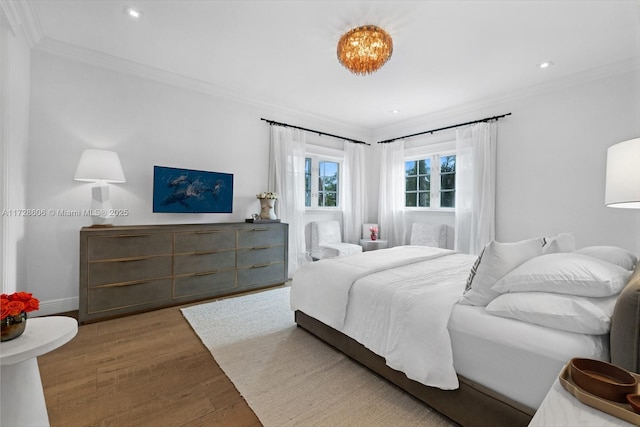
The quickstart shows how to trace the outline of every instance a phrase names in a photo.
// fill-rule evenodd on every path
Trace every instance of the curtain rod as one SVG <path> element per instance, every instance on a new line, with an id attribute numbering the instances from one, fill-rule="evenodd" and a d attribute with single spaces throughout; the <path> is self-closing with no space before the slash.
<path id="1" fill-rule="evenodd" d="M 377 142 L 380 144 L 383 143 L 388 143 L 393 142 L 397 140 L 411 137 L 425 134 L 429 133 L 432 134 L 435 132 L 473 124 L 483 122 L 487 122 L 497 120 L 503 118 L 512 114 L 513 113 L 507 113 L 505 114 L 491 117 L 473 121 L 454 125 L 426 131 L 404 136 L 386 140 Z"/>
<path id="2" fill-rule="evenodd" d="M 368 143 L 340 136 L 319 131 L 305 128 L 296 126 L 261 118 L 261 120 L 266 121 L 269 125 L 273 125 L 286 127 L 298 129 L 315 133 L 322 136 L 322 135 L 340 139 L 348 141 L 354 143 L 369 145 Z"/>

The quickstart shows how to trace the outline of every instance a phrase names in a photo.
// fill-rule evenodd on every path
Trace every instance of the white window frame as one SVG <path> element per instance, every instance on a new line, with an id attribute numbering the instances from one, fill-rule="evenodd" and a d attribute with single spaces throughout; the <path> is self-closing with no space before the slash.
<path id="1" fill-rule="evenodd" d="M 342 200 L 344 192 L 344 152 L 332 148 L 312 145 L 308 144 L 305 154 L 305 163 L 307 158 L 311 158 L 311 196 L 310 198 L 311 206 L 305 206 L 306 211 L 313 210 L 323 210 L 336 211 L 342 209 Z M 326 161 L 338 163 L 338 189 L 337 206 L 318 206 L 318 194 L 319 162 Z"/>
<path id="2" fill-rule="evenodd" d="M 431 158 L 431 176 L 430 199 L 430 207 L 403 207 L 408 211 L 435 211 L 454 212 L 456 207 L 440 207 L 440 191 L 441 187 L 440 170 L 440 157 L 452 155 L 456 155 L 455 144 L 455 140 L 447 142 L 405 149 L 405 153 L 403 162 L 419 160 Z M 406 191 L 406 183 L 403 181 L 404 186 L 402 190 L 404 195 Z"/>

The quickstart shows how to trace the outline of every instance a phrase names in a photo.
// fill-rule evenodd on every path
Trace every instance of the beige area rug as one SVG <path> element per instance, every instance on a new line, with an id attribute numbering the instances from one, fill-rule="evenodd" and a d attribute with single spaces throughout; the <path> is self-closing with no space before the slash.
<path id="1" fill-rule="evenodd" d="M 289 306 L 289 288 L 285 287 L 240 297 L 231 298 L 182 309 L 184 316 L 264 425 L 268 427 L 299 426 L 454 426 L 454 423 L 295 325 Z"/>

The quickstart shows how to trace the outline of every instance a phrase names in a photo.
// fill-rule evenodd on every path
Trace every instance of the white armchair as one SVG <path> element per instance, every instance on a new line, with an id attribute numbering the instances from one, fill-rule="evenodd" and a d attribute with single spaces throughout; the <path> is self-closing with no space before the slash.
<path id="1" fill-rule="evenodd" d="M 410 240 L 410 245 L 429 246 L 443 248 L 447 248 L 447 228 L 445 224 L 441 224 L 421 223 L 417 222 L 413 223 Z"/>
<path id="2" fill-rule="evenodd" d="M 318 221 L 310 223 L 311 227 L 310 233 L 311 239 L 311 245 L 310 250 L 312 259 L 316 260 L 349 255 L 362 252 L 362 247 L 358 245 L 349 243 L 343 243 L 340 229 L 340 225 L 338 221 Z"/>

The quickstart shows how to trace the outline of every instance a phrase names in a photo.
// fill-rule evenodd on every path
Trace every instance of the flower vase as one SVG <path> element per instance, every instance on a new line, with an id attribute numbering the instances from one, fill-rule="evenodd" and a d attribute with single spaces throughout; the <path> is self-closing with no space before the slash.
<path id="1" fill-rule="evenodd" d="M 18 337 L 25 331 L 27 320 L 27 312 L 22 312 L 15 316 L 8 316 L 0 321 L 0 332 L 1 330 L 0 339 L 1 342 L 9 341 Z"/>
<path id="2" fill-rule="evenodd" d="M 372 241 L 373 241 L 377 240 L 377 236 L 375 232 L 371 232 L 371 233 L 370 237 Z"/>
<path id="3" fill-rule="evenodd" d="M 277 219 L 274 210 L 275 199 L 263 198 L 265 199 L 260 199 L 261 208 L 260 217 L 262 219 L 269 220 L 273 220 Z"/>

